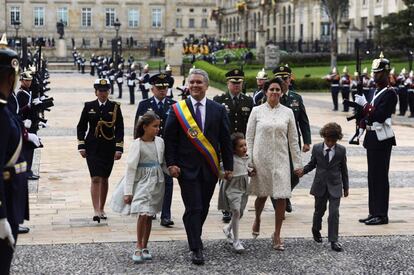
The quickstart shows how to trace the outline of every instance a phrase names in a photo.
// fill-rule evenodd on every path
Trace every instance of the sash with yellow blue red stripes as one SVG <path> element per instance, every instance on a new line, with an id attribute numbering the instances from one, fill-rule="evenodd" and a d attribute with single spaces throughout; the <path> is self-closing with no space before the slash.
<path id="1" fill-rule="evenodd" d="M 204 157 L 207 161 L 213 172 L 218 178 L 220 173 L 220 168 L 217 153 L 214 148 L 205 136 L 197 124 L 190 111 L 185 101 L 186 100 L 182 100 L 172 106 L 174 112 L 177 117 L 180 124 L 190 141 L 196 148 Z"/>

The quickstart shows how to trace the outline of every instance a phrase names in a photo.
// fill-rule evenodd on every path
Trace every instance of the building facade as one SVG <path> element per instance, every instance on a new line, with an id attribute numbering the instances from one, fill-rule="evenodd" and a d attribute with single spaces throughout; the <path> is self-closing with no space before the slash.
<path id="1" fill-rule="evenodd" d="M 95 47 L 99 45 L 99 37 L 103 40 L 103 46 L 109 46 L 111 40 L 116 34 L 114 24 L 117 18 L 121 24 L 119 31 L 119 36 L 126 39 L 132 37 L 136 46 L 147 45 L 150 40 L 161 40 L 165 34 L 169 33 L 174 29 L 186 37 L 191 35 L 198 36 L 205 34 L 213 36 L 216 32 L 216 23 L 208 19 L 212 9 L 216 6 L 215 0 L 198 0 L 196 6 L 192 0 L 61 0 L 2 0 L 0 4 L 0 32 L 7 32 L 9 36 L 15 34 L 16 30 L 13 21 L 20 21 L 19 35 L 29 37 L 58 38 L 56 24 L 61 21 L 65 24 L 65 38 L 69 47 L 73 38 L 78 46 L 83 43 L 87 46 Z"/>

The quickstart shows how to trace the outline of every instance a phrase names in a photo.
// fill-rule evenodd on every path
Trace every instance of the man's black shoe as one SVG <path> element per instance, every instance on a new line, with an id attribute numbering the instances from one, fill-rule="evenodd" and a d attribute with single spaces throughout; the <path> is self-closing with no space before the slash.
<path id="1" fill-rule="evenodd" d="M 342 252 L 343 250 L 342 245 L 338 242 L 331 242 L 331 249 L 337 252 Z"/>
<path id="2" fill-rule="evenodd" d="M 231 213 L 226 211 L 221 212 L 223 213 L 222 221 L 225 223 L 229 223 L 231 220 Z"/>
<path id="3" fill-rule="evenodd" d="M 41 177 L 40 176 L 36 175 L 32 175 L 28 177 L 28 180 L 37 180 Z"/>
<path id="4" fill-rule="evenodd" d="M 174 223 L 172 220 L 168 219 L 162 218 L 160 224 L 162 226 L 169 227 L 175 224 Z"/>
<path id="5" fill-rule="evenodd" d="M 29 233 L 30 229 L 30 228 L 22 226 L 19 225 L 18 230 L 18 234 L 22 234 Z"/>
<path id="6" fill-rule="evenodd" d="M 192 253 L 191 260 L 193 264 L 199 265 L 203 265 L 204 263 L 204 257 L 201 249 L 199 249 L 192 251 Z"/>
<path id="7" fill-rule="evenodd" d="M 292 211 L 292 207 L 290 199 L 287 199 L 286 202 L 286 207 L 285 211 L 289 213 L 293 212 Z"/>
<path id="8" fill-rule="evenodd" d="M 372 215 L 368 215 L 368 217 L 367 218 L 363 218 L 358 220 L 360 223 L 364 223 L 369 220 L 373 217 Z"/>
<path id="9" fill-rule="evenodd" d="M 314 241 L 318 243 L 322 243 L 322 237 L 320 233 L 320 231 L 312 229 L 312 233 Z"/>
<path id="10" fill-rule="evenodd" d="M 388 224 L 388 217 L 372 217 L 372 218 L 366 221 L 365 224 L 368 225 L 377 225 Z"/>

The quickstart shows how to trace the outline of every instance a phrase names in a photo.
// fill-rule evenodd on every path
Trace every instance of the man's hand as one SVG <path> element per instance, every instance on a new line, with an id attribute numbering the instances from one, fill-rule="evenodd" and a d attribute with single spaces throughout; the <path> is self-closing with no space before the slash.
<path id="1" fill-rule="evenodd" d="M 80 150 L 79 152 L 82 157 L 85 158 L 87 157 L 86 150 Z"/>
<path id="2" fill-rule="evenodd" d="M 172 177 L 178 178 L 180 174 L 180 168 L 178 166 L 174 165 L 168 167 L 169 172 Z"/>
<path id="3" fill-rule="evenodd" d="M 299 169 L 294 170 L 294 174 L 299 177 L 302 177 L 304 174 L 303 168 L 299 168 Z"/>
<path id="4" fill-rule="evenodd" d="M 123 199 L 125 204 L 131 204 L 133 196 L 131 195 L 124 195 Z"/>
<path id="5" fill-rule="evenodd" d="M 307 152 L 310 150 L 310 144 L 304 144 L 302 150 L 302 151 L 306 153 Z"/>
<path id="6" fill-rule="evenodd" d="M 4 219 L 0 219 L 0 239 L 4 239 L 5 241 L 9 243 L 10 246 L 14 248 L 15 240 L 12 234 L 12 231 L 9 223 L 6 218 L 2 218 Z"/>
<path id="7" fill-rule="evenodd" d="M 224 179 L 228 180 L 229 181 L 230 181 L 233 175 L 233 172 L 231 171 L 226 170 L 225 172 L 224 170 Z"/>
<path id="8" fill-rule="evenodd" d="M 356 94 L 355 97 L 355 103 L 356 103 L 361 106 L 364 107 L 367 103 L 367 99 L 366 101 L 365 95 L 361 95 L 363 96 Z"/>
<path id="9" fill-rule="evenodd" d="M 256 174 L 256 169 L 254 168 L 248 167 L 248 176 L 252 177 L 256 176 L 257 172 Z"/>
<path id="10" fill-rule="evenodd" d="M 347 189 L 345 190 L 344 191 L 344 197 L 348 197 L 349 193 L 349 190 Z"/>
<path id="11" fill-rule="evenodd" d="M 116 151 L 114 156 L 114 160 L 117 160 L 121 159 L 122 156 L 122 152 Z"/>

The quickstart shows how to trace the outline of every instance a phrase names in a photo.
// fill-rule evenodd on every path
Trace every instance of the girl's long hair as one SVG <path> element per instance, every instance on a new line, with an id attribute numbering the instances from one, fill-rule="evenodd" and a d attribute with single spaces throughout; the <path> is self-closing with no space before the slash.
<path id="1" fill-rule="evenodd" d="M 134 139 L 142 137 L 144 134 L 144 126 L 147 126 L 156 120 L 160 120 L 160 118 L 154 111 L 150 110 L 151 111 L 147 111 L 144 115 L 139 118 L 135 127 L 134 135 Z"/>

